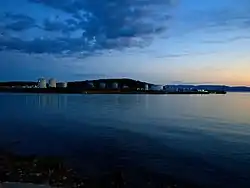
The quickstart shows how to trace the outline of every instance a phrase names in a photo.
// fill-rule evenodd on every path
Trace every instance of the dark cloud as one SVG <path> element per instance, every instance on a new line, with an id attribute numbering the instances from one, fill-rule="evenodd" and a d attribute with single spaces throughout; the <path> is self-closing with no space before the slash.
<path id="1" fill-rule="evenodd" d="M 67 19 L 65 22 L 70 26 L 74 26 L 78 25 L 78 22 L 74 19 Z"/>
<path id="2" fill-rule="evenodd" d="M 68 26 L 66 25 L 62 22 L 56 21 L 52 21 L 48 19 L 45 19 L 44 22 L 44 30 L 49 31 L 61 31 L 66 30 L 64 29 Z"/>
<path id="3" fill-rule="evenodd" d="M 5 29 L 10 30 L 17 31 L 21 31 L 29 29 L 35 26 L 33 22 L 28 22 L 24 20 L 19 20 L 21 21 L 16 21 L 12 23 L 8 24 L 6 24 Z"/>
<path id="4" fill-rule="evenodd" d="M 34 19 L 26 15 L 21 14 L 5 13 L 5 15 L 3 17 L 4 23 L 5 21 L 4 29 L 9 30 L 17 31 L 21 31 L 29 29 L 36 26 L 35 21 Z"/>
<path id="5" fill-rule="evenodd" d="M 7 11 L 4 15 L 5 18 L 15 20 L 23 20 L 34 21 L 34 19 L 26 15 L 21 14 L 17 14 L 8 12 Z"/>
<path id="6" fill-rule="evenodd" d="M 72 16 L 71 18 L 64 20 L 56 18 L 55 20 L 45 19 L 42 25 L 37 26 L 34 19 L 26 15 L 14 14 L 7 13 L 5 16 L 5 30 L 19 31 L 21 32 L 33 27 L 39 27 L 41 30 L 53 33 L 54 32 L 60 32 L 64 35 L 54 38 L 50 38 L 41 35 L 41 37 L 26 41 L 23 39 L 11 36 L 7 38 L 0 38 L 0 49 L 16 50 L 28 53 L 42 53 L 65 54 L 76 53 L 89 54 L 97 51 L 113 49 L 118 50 L 122 50 L 129 47 L 142 47 L 149 44 L 152 40 L 153 36 L 164 32 L 167 28 L 165 20 L 171 18 L 166 13 L 171 1 L 169 0 L 92 0 L 28 0 L 31 2 L 45 5 L 62 11 Z M 72 33 L 76 31 L 82 35 L 74 36 Z"/>
<path id="7" fill-rule="evenodd" d="M 104 40 L 98 44 L 93 41 L 90 41 L 84 38 L 72 38 L 62 37 L 54 39 L 43 39 L 37 38 L 33 40 L 29 41 L 25 41 L 21 39 L 12 37 L 13 38 L 6 38 L 2 37 L 0 40 L 0 50 L 15 50 L 27 53 L 46 53 L 61 54 L 63 55 L 68 54 L 73 54 L 79 51 L 82 55 L 81 57 L 90 55 L 102 50 L 115 49 L 121 50 L 128 47 L 133 47 L 135 46 L 140 47 L 143 45 L 140 41 L 136 41 L 129 38 L 112 39 Z"/>
<path id="8" fill-rule="evenodd" d="M 35 53 L 59 53 L 66 50 L 72 52 L 90 51 L 112 49 L 122 49 L 133 46 L 137 46 L 141 47 L 149 43 L 148 36 L 162 33 L 167 29 L 165 20 L 171 18 L 166 13 L 171 1 L 169 0 L 91 0 L 93 1 L 86 0 L 29 0 L 30 2 L 42 4 L 65 12 L 71 15 L 72 18 L 62 21 L 46 19 L 40 28 L 50 32 L 58 31 L 60 32 L 69 34 L 68 37 L 47 40 L 35 39 L 32 41 L 14 40 L 13 38 L 7 42 L 4 42 L 9 48 L 13 48 L 15 41 L 17 44 L 17 48 L 20 50 Z M 19 30 L 33 26 L 30 21 L 30 24 L 19 24 L 9 26 L 10 28 Z M 72 31 L 78 31 L 82 32 L 82 36 L 79 38 L 70 38 Z M 23 48 L 19 49 L 20 46 L 26 46 Z M 8 46 L 9 42 L 13 45 Z M 21 25 L 25 27 L 21 29 Z M 0 41 L 2 45 L 4 41 Z"/>
<path id="9" fill-rule="evenodd" d="M 66 20 L 65 22 L 59 21 L 54 21 L 47 19 L 45 19 L 43 24 L 42 29 L 46 30 L 44 31 L 55 32 L 63 32 L 61 33 L 70 35 L 70 33 L 74 31 L 79 30 L 79 29 L 76 24 L 73 24 L 72 20 Z"/>

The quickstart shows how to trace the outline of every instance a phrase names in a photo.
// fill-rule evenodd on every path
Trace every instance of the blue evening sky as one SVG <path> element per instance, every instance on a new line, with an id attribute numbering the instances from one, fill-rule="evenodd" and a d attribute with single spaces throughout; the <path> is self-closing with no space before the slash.
<path id="1" fill-rule="evenodd" d="M 15 80 L 35 80 L 40 77 L 53 77 L 59 80 L 80 80 L 102 78 L 116 78 L 127 77 L 162 84 L 184 83 L 199 84 L 205 84 L 250 85 L 250 31 L 250 0 L 244 0 L 105 0 L 0 0 L 0 81 Z"/>

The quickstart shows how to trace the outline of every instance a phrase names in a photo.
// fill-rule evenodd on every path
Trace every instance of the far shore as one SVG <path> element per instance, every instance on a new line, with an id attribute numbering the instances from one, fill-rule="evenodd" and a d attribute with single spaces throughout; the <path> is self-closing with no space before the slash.
<path id="1" fill-rule="evenodd" d="M 210 94 L 226 94 L 226 92 L 224 91 L 184 91 L 180 92 L 174 91 L 176 92 L 170 92 L 162 90 L 161 91 L 145 90 L 109 90 L 105 89 L 101 90 L 99 89 L 85 90 L 76 89 L 62 88 L 18 88 L 2 87 L 1 89 L 0 87 L 0 92 L 11 93 L 32 93 L 53 94 L 155 94 L 153 95 L 158 94 L 162 95 L 169 94 L 201 94 L 205 95 Z"/>

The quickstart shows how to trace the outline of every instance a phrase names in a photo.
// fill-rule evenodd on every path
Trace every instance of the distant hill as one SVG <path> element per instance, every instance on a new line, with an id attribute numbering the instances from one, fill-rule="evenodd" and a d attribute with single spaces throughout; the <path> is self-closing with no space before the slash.
<path id="1" fill-rule="evenodd" d="M 226 91 L 233 92 L 250 92 L 250 87 L 239 86 L 237 87 L 228 87 L 230 86 L 226 87 Z"/>
<path id="2" fill-rule="evenodd" d="M 131 79 L 124 78 L 122 79 L 104 79 L 92 80 L 80 81 L 68 82 L 68 87 L 71 88 L 80 88 L 78 87 L 85 88 L 90 86 L 88 85 L 92 82 L 95 87 L 95 88 L 99 88 L 99 87 L 101 83 L 104 83 L 108 86 L 106 87 L 111 87 L 113 83 L 118 83 L 120 87 L 127 86 L 131 89 L 139 87 L 144 87 L 144 86 L 146 82 L 143 82 Z M 149 83 L 148 83 L 149 85 L 151 84 Z"/>
<path id="3" fill-rule="evenodd" d="M 118 83 L 120 87 L 124 86 L 128 86 L 130 88 L 144 87 L 144 86 L 146 82 L 144 82 L 136 80 L 125 78 L 121 78 L 123 79 L 102 79 L 94 80 L 76 81 L 68 82 L 68 87 L 71 88 L 85 88 L 90 86 L 90 82 L 91 83 L 97 88 L 99 87 L 100 83 L 105 83 L 107 86 L 108 87 L 112 85 L 114 83 Z M 9 82 L 0 82 L 0 87 L 13 86 L 28 86 L 37 85 L 37 82 L 19 81 L 13 81 Z M 151 85 L 150 83 L 147 84 Z"/>

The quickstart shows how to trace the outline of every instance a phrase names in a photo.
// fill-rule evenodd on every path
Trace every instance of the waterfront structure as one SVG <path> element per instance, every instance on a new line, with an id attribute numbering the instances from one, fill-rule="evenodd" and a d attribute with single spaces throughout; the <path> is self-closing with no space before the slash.
<path id="1" fill-rule="evenodd" d="M 114 82 L 112 85 L 112 89 L 118 89 L 119 86 L 118 83 Z"/>
<path id="2" fill-rule="evenodd" d="M 155 91 L 159 91 L 163 90 L 163 86 L 161 85 L 151 85 L 150 88 L 150 90 Z"/>
<path id="3" fill-rule="evenodd" d="M 165 87 L 164 85 L 164 90 L 168 92 L 177 92 L 178 90 L 178 88 L 173 86 L 167 85 Z"/>
<path id="4" fill-rule="evenodd" d="M 209 92 L 206 90 L 202 89 L 198 89 L 198 92 Z"/>
<path id="5" fill-rule="evenodd" d="M 106 88 L 106 84 L 104 83 L 100 83 L 99 85 L 100 89 L 105 89 Z"/>
<path id="6" fill-rule="evenodd" d="M 147 84 L 145 84 L 144 89 L 146 91 L 150 90 L 149 89 L 149 85 Z"/>
<path id="7" fill-rule="evenodd" d="M 125 89 L 129 89 L 130 88 L 126 85 L 125 85 L 121 88 Z"/>
<path id="8" fill-rule="evenodd" d="M 46 88 L 47 87 L 46 83 L 46 79 L 42 78 L 39 78 L 38 81 L 38 88 Z"/>
<path id="9" fill-rule="evenodd" d="M 67 88 L 67 82 L 63 82 L 59 83 L 56 83 L 56 87 L 59 88 Z"/>
<path id="10" fill-rule="evenodd" d="M 49 80 L 49 87 L 52 88 L 56 88 L 56 80 L 52 78 Z"/>
<path id="11" fill-rule="evenodd" d="M 87 88 L 90 89 L 94 88 L 94 83 L 92 82 L 87 82 Z"/>

